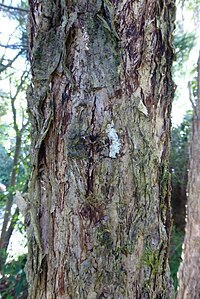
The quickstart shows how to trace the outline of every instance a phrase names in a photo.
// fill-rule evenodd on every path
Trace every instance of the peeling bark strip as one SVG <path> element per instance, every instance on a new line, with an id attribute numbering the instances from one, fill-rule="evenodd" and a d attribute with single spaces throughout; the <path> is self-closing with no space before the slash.
<path id="1" fill-rule="evenodd" d="M 29 188 L 31 222 L 27 229 L 29 241 L 29 251 L 26 269 L 29 284 L 29 299 L 85 299 L 108 298 L 112 299 L 173 298 L 167 260 L 170 223 L 169 190 L 169 176 L 167 168 L 171 102 L 173 94 L 173 85 L 171 77 L 171 68 L 173 57 L 171 41 L 174 24 L 174 1 L 167 0 L 119 1 L 99 0 L 55 1 L 51 0 L 37 1 L 30 1 L 31 12 L 30 19 L 30 45 L 32 72 L 32 83 L 28 91 L 28 104 L 32 126 L 32 175 Z"/>

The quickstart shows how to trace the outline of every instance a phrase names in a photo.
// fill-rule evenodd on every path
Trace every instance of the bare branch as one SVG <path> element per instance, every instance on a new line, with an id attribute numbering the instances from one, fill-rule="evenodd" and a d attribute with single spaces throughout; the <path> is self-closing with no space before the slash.
<path id="1" fill-rule="evenodd" d="M 21 77 L 20 84 L 18 85 L 14 96 L 13 97 L 10 90 L 10 92 L 11 104 L 13 116 L 14 128 L 15 131 L 18 136 L 19 130 L 17 122 L 17 117 L 16 112 L 15 101 L 20 91 L 21 91 L 24 84 L 28 76 L 28 72 L 26 71 L 24 71 Z"/>
<path id="2" fill-rule="evenodd" d="M 13 63 L 24 51 L 25 50 L 20 50 L 16 56 L 5 65 L 3 64 L 0 65 L 0 73 L 4 71 L 13 64 Z"/>
<path id="3" fill-rule="evenodd" d="M 6 45 L 0 44 L 0 47 L 7 49 L 11 49 L 14 50 L 19 49 L 24 50 L 28 50 L 28 46 L 26 45 L 22 45 L 16 44 Z"/>
<path id="4" fill-rule="evenodd" d="M 26 69 L 22 74 L 20 80 L 20 84 L 18 85 L 17 86 L 16 92 L 14 96 L 11 95 L 11 99 L 14 99 L 15 100 L 17 96 L 22 89 L 23 85 L 26 81 L 28 77 L 29 73 Z"/>
<path id="5" fill-rule="evenodd" d="M 18 220 L 19 212 L 18 206 L 12 216 L 12 218 L 9 226 L 6 232 L 5 239 L 2 241 L 4 241 L 4 245 L 3 248 L 7 250 L 8 244 L 9 246 L 9 241 L 13 231 Z"/>
<path id="6" fill-rule="evenodd" d="M 22 135 L 23 133 L 26 129 L 29 123 L 29 118 L 28 121 L 26 117 L 25 119 L 24 110 L 23 108 L 22 111 L 22 124 L 20 132 Z M 26 120 L 25 122 L 23 121 Z"/>
<path id="7" fill-rule="evenodd" d="M 2 4 L 0 4 L 0 8 L 2 8 L 2 10 L 15 10 L 25 13 L 29 13 L 29 9 L 26 9 L 18 7 L 9 6 Z"/>
<path id="8" fill-rule="evenodd" d="M 21 129 L 21 133 L 23 133 L 27 127 L 29 123 L 29 120 L 27 120 L 27 122 L 23 124 Z"/>
<path id="9" fill-rule="evenodd" d="M 192 92 L 192 88 L 190 80 L 188 83 L 189 97 L 189 99 L 192 105 L 194 112 L 196 108 L 196 106 L 193 99 Z"/>

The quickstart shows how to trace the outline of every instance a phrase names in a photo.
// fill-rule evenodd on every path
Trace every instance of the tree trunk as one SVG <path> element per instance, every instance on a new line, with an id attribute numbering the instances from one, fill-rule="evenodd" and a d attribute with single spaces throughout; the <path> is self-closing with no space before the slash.
<path id="1" fill-rule="evenodd" d="M 173 298 L 172 290 L 168 269 L 168 252 L 170 224 L 168 153 L 171 101 L 173 93 L 173 85 L 171 77 L 171 68 L 173 57 L 171 42 L 174 18 L 174 1 L 145 0 L 141 1 L 113 1 L 103 0 L 52 1 L 31 1 L 30 32 L 31 63 L 33 72 L 32 83 L 28 91 L 28 104 L 32 126 L 32 173 L 29 189 L 29 194 L 31 221 L 27 229 L 29 241 L 29 251 L 26 269 L 30 286 L 29 298 L 57 299 L 134 298 Z"/>
<path id="2" fill-rule="evenodd" d="M 199 264 L 200 258 L 200 191 L 200 57 L 199 55 L 198 66 L 198 94 L 197 101 L 194 113 L 193 122 L 193 126 L 192 139 L 190 149 L 190 165 L 188 179 L 188 198 L 187 209 L 186 230 L 183 248 L 183 260 L 180 266 L 178 275 L 179 279 L 178 299 L 200 299 L 200 282 L 199 284 L 200 270 Z"/>
<path id="3" fill-rule="evenodd" d="M 12 215 L 13 199 L 13 194 L 11 191 L 7 196 L 5 210 L 3 220 L 0 237 L 0 271 L 1 273 L 3 267 L 5 264 L 7 256 L 7 251 L 9 243 L 11 237 L 16 224 L 18 220 L 19 212 L 18 208 L 16 208 L 14 213 Z M 11 189 L 16 187 L 16 183 L 18 171 L 20 155 L 22 140 L 23 130 L 18 130 L 15 125 L 14 127 L 16 135 L 15 149 L 13 163 L 10 181 L 10 185 Z M 16 116 L 15 114 L 14 123 L 15 124 L 16 124 L 15 119 L 16 121 Z"/>

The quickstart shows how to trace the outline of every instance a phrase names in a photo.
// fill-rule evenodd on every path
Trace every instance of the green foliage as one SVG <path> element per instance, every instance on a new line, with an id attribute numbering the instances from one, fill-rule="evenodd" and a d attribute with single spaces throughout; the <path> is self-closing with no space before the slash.
<path id="1" fill-rule="evenodd" d="M 3 38 L 0 44 L 3 53 L 0 59 L 0 69 L 1 79 L 6 82 L 1 84 L 2 88 L 0 91 L 0 181 L 7 186 L 7 193 L 0 192 L 0 205 L 1 213 L 5 212 L 5 204 L 10 198 L 12 201 L 15 190 L 25 191 L 30 170 L 29 161 L 29 150 L 30 142 L 26 109 L 26 98 L 25 93 L 29 79 L 29 74 L 27 70 L 29 67 L 27 62 L 28 40 L 26 29 L 26 18 L 29 10 L 28 1 L 23 0 L 13 3 L 5 1 L 1 8 L 1 17 L 10 24 L 9 37 L 7 32 L 2 34 Z M 0 254 L 1 265 L 0 274 L 0 298 L 5 299 L 23 299 L 27 298 L 27 284 L 25 276 L 24 267 L 26 259 L 26 255 L 19 256 L 17 260 L 13 260 L 5 263 L 8 252 L 6 247 Z M 10 226 L 15 232 L 16 230 L 24 232 L 24 226 L 21 219 L 18 214 L 12 211 L 17 208 L 13 205 L 9 216 L 13 225 Z M 18 9 L 9 8 L 9 5 L 20 8 Z M 5 242 L 9 243 L 10 239 Z M 13 180 L 11 180 L 11 172 Z M 4 240 L 1 240 L 3 245 Z M 5 221 L 5 214 L 3 216 Z M 22 141 L 20 144 L 20 138 Z"/>
<path id="2" fill-rule="evenodd" d="M 190 9 L 194 11 L 198 9 L 199 9 L 200 1 L 200 0 L 186 0 L 188 1 L 184 0 L 183 1 L 184 5 Z"/>
<path id="3" fill-rule="evenodd" d="M 188 144 L 190 136 L 192 119 L 192 111 L 188 111 L 185 116 L 182 123 L 178 126 L 174 128 L 172 128 L 171 137 L 171 147 L 169 164 L 172 176 L 172 184 L 174 185 L 178 183 L 182 185 L 186 185 L 187 181 L 187 173 L 189 157 Z"/>
<path id="4" fill-rule="evenodd" d="M 26 192 L 25 190 L 26 190 L 25 186 L 29 177 L 30 173 L 30 138 L 29 129 L 27 126 L 27 128 L 23 133 L 22 138 L 22 142 L 20 150 L 18 166 L 17 164 L 16 169 L 17 167 L 16 185 L 14 189 L 13 188 L 13 192 L 17 190 L 19 191 Z M 9 150 L 9 155 L 12 159 L 13 162 L 13 156 L 15 149 L 14 143 Z M 15 137 L 13 140 L 13 144 L 15 141 Z"/>
<path id="5" fill-rule="evenodd" d="M 177 274 L 181 260 L 182 246 L 183 241 L 184 237 L 184 232 L 182 231 L 177 230 L 175 227 L 173 227 L 171 237 L 171 245 L 170 250 L 169 263 L 171 275 L 172 279 L 173 279 L 174 285 L 175 290 L 177 290 L 178 284 Z"/>
<path id="6" fill-rule="evenodd" d="M 197 102 L 198 96 L 198 87 L 197 72 L 196 65 L 195 67 L 191 72 L 191 76 L 193 76 L 193 79 L 189 82 L 188 83 L 188 87 L 190 94 L 190 101 L 192 102 L 193 108 L 194 110 Z"/>
<path id="7" fill-rule="evenodd" d="M 13 192 L 17 189 L 17 190 L 21 191 L 24 189 L 24 185 L 30 173 L 30 159 L 29 154 L 30 142 L 30 138 L 28 130 L 24 134 L 21 149 L 19 160 L 19 164 L 17 166 L 17 176 L 16 185 L 14 189 L 12 188 L 13 190 L 9 189 L 11 170 L 12 172 L 13 162 L 13 153 L 15 149 L 13 145 L 8 152 L 2 144 L 0 139 L 0 182 L 6 185 L 9 188 L 6 190 Z M 1 130 L 1 125 L 0 128 Z"/>
<path id="8" fill-rule="evenodd" d="M 185 76 L 188 72 L 188 64 L 186 67 L 185 63 L 188 62 L 191 50 L 195 48 L 198 35 L 199 25 L 198 26 L 199 20 L 199 10 L 200 12 L 199 6 L 200 0 L 178 0 L 177 3 L 177 14 L 176 27 L 174 39 L 174 43 L 176 58 L 174 65 L 174 73 L 175 77 L 181 77 Z M 187 18 L 191 18 L 191 13 L 193 18 L 190 25 L 188 25 Z"/>
<path id="9" fill-rule="evenodd" d="M 184 118 L 182 123 L 178 127 L 172 128 L 171 137 L 171 147 L 169 163 L 169 168 L 171 173 L 172 191 L 171 196 L 171 200 L 173 219 L 174 224 L 178 228 L 184 230 L 185 222 L 185 207 L 187 198 L 186 197 L 186 192 L 188 175 L 189 153 L 189 143 L 190 137 L 192 116 L 192 112 L 188 111 Z"/>
<path id="10" fill-rule="evenodd" d="M 181 31 L 180 31 L 176 33 L 174 40 L 174 44 L 176 51 L 176 63 L 174 64 L 175 70 L 175 72 L 180 72 L 178 73 L 184 74 L 184 70 L 183 66 L 184 62 L 186 62 L 189 56 L 189 54 L 191 50 L 195 45 L 195 35 L 192 33 L 181 33 Z"/>
<path id="11" fill-rule="evenodd" d="M 13 163 L 12 159 L 9 155 L 4 146 L 0 143 L 0 182 L 1 182 L 6 185 L 8 185 L 10 180 L 10 174 L 12 169 L 12 165 Z"/>
<path id="12" fill-rule="evenodd" d="M 9 9 L 9 5 L 7 4 L 8 5 L 7 8 L 3 7 L 1 7 L 2 13 L 3 11 L 3 16 L 10 19 L 15 20 L 19 23 L 20 27 L 23 26 L 24 26 L 25 29 L 26 23 L 26 17 L 28 14 L 29 8 L 28 1 L 24 0 L 26 1 L 20 0 L 22 1 L 16 1 L 18 2 L 17 5 L 10 5 L 17 8 L 19 8 L 19 10 L 15 9 Z"/>
<path id="13" fill-rule="evenodd" d="M 0 89 L 0 97 L 1 95 L 0 100 L 0 117 L 4 116 L 4 114 L 5 116 L 8 110 L 8 104 L 4 99 L 3 101 L 2 95 L 3 93 Z"/>
<path id="14" fill-rule="evenodd" d="M 5 264 L 2 270 L 2 276 L 0 279 L 0 288 L 1 298 L 4 299 L 23 299 L 27 298 L 28 292 L 27 294 L 28 286 L 24 270 L 25 265 L 26 261 L 26 255 L 20 255 L 17 260 L 12 260 L 8 263 Z"/>
<path id="15" fill-rule="evenodd" d="M 185 210 L 181 210 L 180 203 L 181 198 L 173 197 L 178 195 L 174 191 L 178 185 L 180 187 L 184 190 L 185 195 L 186 194 L 187 180 L 188 167 L 189 159 L 189 143 L 191 131 L 192 121 L 192 111 L 188 111 L 185 116 L 182 123 L 178 127 L 172 128 L 171 137 L 171 146 L 170 159 L 169 163 L 172 176 L 172 209 L 174 217 L 174 222 L 181 224 L 181 218 L 185 219 L 185 215 L 180 214 L 185 212 Z M 184 230 L 181 230 L 174 226 L 172 230 L 171 238 L 170 251 L 170 255 L 169 260 L 171 276 L 174 282 L 175 289 L 177 289 L 178 283 L 177 274 L 178 270 L 181 260 L 182 244 L 184 236 Z M 178 197 L 182 196 L 180 193 Z M 178 217 L 180 221 L 175 218 Z"/>

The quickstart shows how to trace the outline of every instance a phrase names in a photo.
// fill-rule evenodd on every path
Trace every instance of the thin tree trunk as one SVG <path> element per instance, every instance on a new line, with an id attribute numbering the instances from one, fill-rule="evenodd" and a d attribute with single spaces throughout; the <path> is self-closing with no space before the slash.
<path id="1" fill-rule="evenodd" d="M 12 232 L 14 228 L 13 224 L 15 224 L 17 220 L 16 217 L 18 217 L 18 211 L 14 220 L 13 215 L 12 217 L 11 211 L 13 203 L 13 194 L 9 193 L 7 197 L 6 205 L 5 209 L 3 222 L 1 231 L 0 242 L 0 248 L 1 252 L 0 261 L 0 271 L 5 263 L 7 255 L 6 254 L 9 243 L 10 238 L 12 234 Z M 13 163 L 13 167 L 12 169 L 10 187 L 14 187 L 16 183 L 16 179 L 18 164 L 19 157 L 21 146 L 21 135 L 20 135 L 16 137 L 15 150 Z"/>
<path id="2" fill-rule="evenodd" d="M 91 1 L 52 1 L 31 1 L 30 32 L 31 61 L 33 76 L 31 85 L 28 91 L 28 104 L 32 126 L 32 175 L 29 187 L 29 194 L 31 222 L 27 229 L 29 240 L 29 251 L 26 269 L 30 286 L 28 298 L 37 299 L 60 298 L 67 299 L 124 298 L 128 299 L 151 298 L 173 298 L 168 269 L 168 244 L 170 228 L 168 153 L 171 102 L 173 93 L 173 85 L 171 77 L 171 68 L 173 57 L 171 42 L 174 17 L 174 1 Z"/>
<path id="3" fill-rule="evenodd" d="M 13 194 L 9 193 L 11 194 L 8 194 L 5 211 L 4 215 L 4 219 L 2 227 L 0 243 L 0 248 L 4 248 L 4 240 L 7 232 L 8 224 L 10 220 L 11 214 L 11 210 L 13 203 Z M 16 135 L 15 150 L 13 164 L 10 182 L 10 186 L 13 187 L 15 187 L 16 183 L 16 177 L 18 168 L 18 164 L 21 146 L 21 140 L 22 138 L 21 133 Z"/>
<path id="4" fill-rule="evenodd" d="M 179 279 L 178 299 L 200 299 L 200 285 L 199 281 L 200 273 L 200 209 L 200 57 L 199 55 L 198 66 L 198 94 L 196 106 L 194 111 L 193 124 L 193 128 L 191 144 L 190 149 L 190 168 L 188 178 L 188 192 L 187 215 L 186 226 L 184 243 L 183 248 L 183 260 L 180 266 L 178 275 Z"/>
<path id="5" fill-rule="evenodd" d="M 28 124 L 28 122 L 24 124 L 22 122 L 22 127 L 20 130 L 17 123 L 17 119 L 16 100 L 19 93 L 22 88 L 25 81 L 27 77 L 26 72 L 24 72 L 21 78 L 21 82 L 18 86 L 14 96 L 11 95 L 11 91 L 10 94 L 12 111 L 13 121 L 13 128 L 15 131 L 16 136 L 15 147 L 13 162 L 12 170 L 10 180 L 10 184 L 11 190 L 7 196 L 3 222 L 1 231 L 0 242 L 1 257 L 0 258 L 0 272 L 6 260 L 6 256 L 7 250 L 11 236 L 17 222 L 19 214 L 19 211 L 17 207 L 14 212 L 12 216 L 13 198 L 14 198 L 13 193 L 16 186 L 17 178 L 19 167 L 20 154 L 23 134 Z"/>

